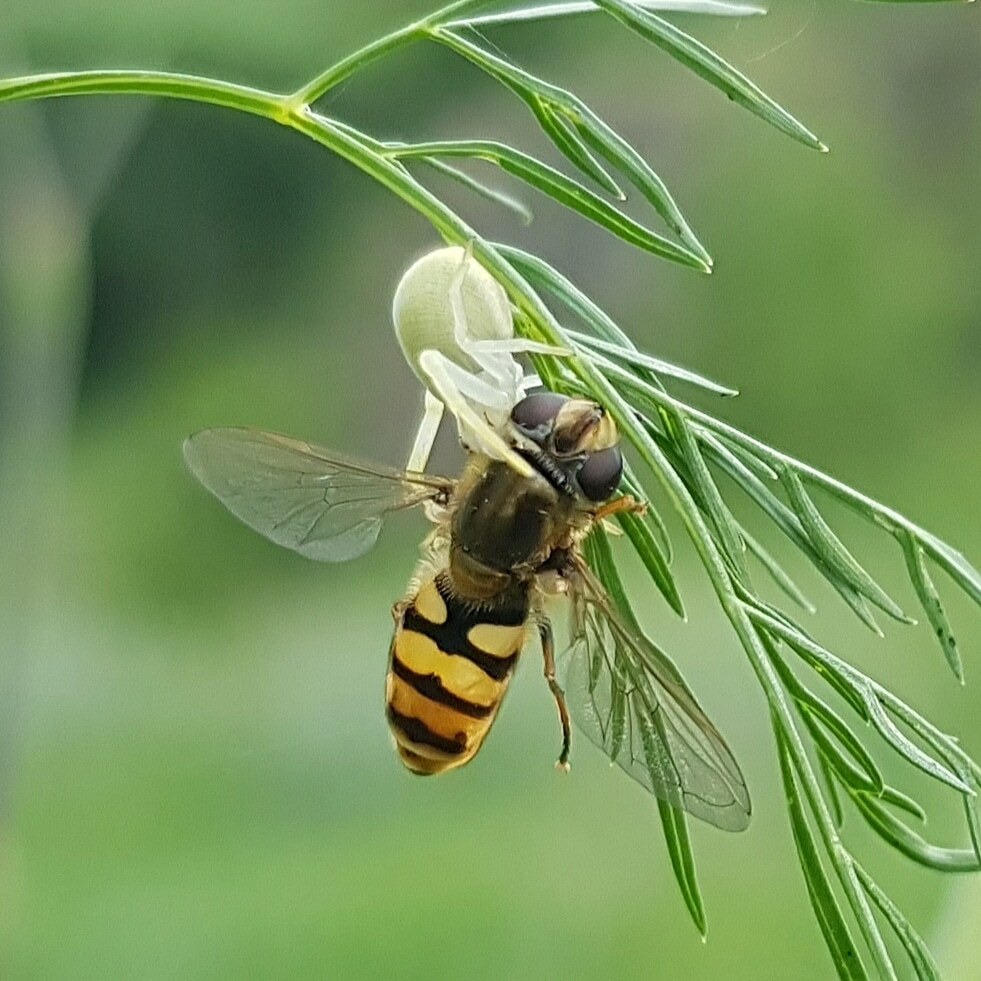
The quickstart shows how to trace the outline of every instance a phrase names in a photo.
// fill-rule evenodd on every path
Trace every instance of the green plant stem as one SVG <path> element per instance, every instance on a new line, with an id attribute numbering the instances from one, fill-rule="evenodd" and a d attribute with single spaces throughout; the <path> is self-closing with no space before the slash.
<path id="1" fill-rule="evenodd" d="M 0 101 L 17 101 L 77 95 L 129 94 L 165 97 L 206 103 L 236 109 L 283 123 L 287 121 L 283 97 L 273 93 L 225 81 L 179 73 L 133 70 L 98 70 L 91 71 L 52 73 L 0 80 Z"/>
<path id="2" fill-rule="evenodd" d="M 431 29 L 468 10 L 487 6 L 490 0 L 454 0 L 456 1 L 423 18 L 402 27 L 352 53 L 330 67 L 288 97 L 287 102 L 290 108 L 296 109 L 311 105 L 318 100 L 332 88 L 366 65 L 397 49 L 426 38 Z"/>
<path id="3" fill-rule="evenodd" d="M 477 233 L 397 164 L 374 152 L 369 142 L 355 135 L 353 129 L 306 108 L 292 107 L 293 97 L 197 76 L 164 72 L 128 71 L 96 71 L 72 73 L 57 73 L 12 79 L 0 84 L 0 102 L 89 94 L 93 95 L 112 94 L 151 95 L 201 102 L 237 109 L 274 121 L 304 134 L 355 165 L 423 214 L 448 241 L 463 245 L 478 238 Z"/>

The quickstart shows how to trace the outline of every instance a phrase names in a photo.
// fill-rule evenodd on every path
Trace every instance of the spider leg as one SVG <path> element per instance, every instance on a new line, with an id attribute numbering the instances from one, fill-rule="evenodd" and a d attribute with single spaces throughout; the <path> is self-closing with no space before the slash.
<path id="1" fill-rule="evenodd" d="M 460 366 L 450 359 L 446 359 L 444 367 L 447 375 L 461 394 L 469 400 L 494 412 L 507 416 L 513 406 L 511 391 L 504 391 L 493 383 L 493 379 L 489 379 L 473 373 Z"/>
<path id="2" fill-rule="evenodd" d="M 566 349 L 517 337 L 504 340 L 468 340 L 463 349 L 467 355 L 479 365 L 490 381 L 509 393 L 512 405 L 521 399 L 529 388 L 541 385 L 537 375 L 530 376 L 534 384 L 530 384 L 521 365 L 514 358 L 514 353 L 539 353 L 559 357 L 569 356 L 573 353 Z"/>
<path id="3" fill-rule="evenodd" d="M 477 451 L 507 463 L 522 476 L 530 476 L 533 471 L 529 464 L 514 452 L 497 431 L 476 413 L 460 389 L 458 382 L 463 382 L 469 389 L 476 381 L 490 389 L 490 385 L 471 375 L 445 357 L 441 352 L 429 349 L 420 353 L 418 363 L 436 395 L 456 418 L 461 437 Z"/>
<path id="4" fill-rule="evenodd" d="M 472 243 L 469 243 L 459 269 L 449 284 L 447 295 L 453 320 L 455 342 L 458 350 L 476 363 L 496 390 L 508 394 L 508 410 L 517 399 L 521 373 L 520 367 L 514 359 L 510 346 L 517 340 L 513 334 L 513 324 L 507 299 L 502 290 L 500 307 L 497 318 L 492 316 L 493 310 L 488 302 L 488 318 L 496 324 L 496 337 L 481 340 L 474 337 L 468 321 L 463 300 L 463 286 L 467 270 L 472 259 Z"/>
<path id="5" fill-rule="evenodd" d="M 467 318 L 463 300 L 463 285 L 472 260 L 472 242 L 467 245 L 458 269 L 454 274 L 449 284 L 447 295 L 453 319 L 454 339 L 460 350 L 465 350 L 472 341 L 472 337 Z M 510 321 L 508 310 L 508 323 L 504 325 L 503 335 L 513 336 L 513 325 Z"/>
<path id="6" fill-rule="evenodd" d="M 567 348 L 560 347 L 544 342 L 535 341 L 528 338 L 518 336 L 507 339 L 495 339 L 481 340 L 467 339 L 466 346 L 462 345 L 467 352 L 476 358 L 476 354 L 486 352 L 492 354 L 511 353 L 537 353 L 549 355 L 556 357 L 567 357 L 572 356 L 574 352 Z"/>
<path id="7" fill-rule="evenodd" d="M 420 473 L 425 472 L 443 414 L 445 405 L 427 389 L 424 398 L 424 414 L 419 426 L 406 468 L 407 472 Z"/>

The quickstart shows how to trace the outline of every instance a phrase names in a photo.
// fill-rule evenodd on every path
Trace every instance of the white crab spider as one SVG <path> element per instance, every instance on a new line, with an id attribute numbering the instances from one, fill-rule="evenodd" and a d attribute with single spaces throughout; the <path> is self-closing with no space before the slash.
<path id="1" fill-rule="evenodd" d="M 422 473 L 427 464 L 445 407 L 455 416 L 461 441 L 467 448 L 506 462 L 523 475 L 530 475 L 531 467 L 499 435 L 514 405 L 541 382 L 535 375 L 526 374 L 513 355 L 520 353 L 568 354 L 564 350 L 515 336 L 510 303 L 504 289 L 473 257 L 468 249 L 447 246 L 424 255 L 407 270 L 397 288 L 393 303 L 393 320 L 398 341 L 410 366 L 425 387 L 425 407 L 406 470 Z"/>

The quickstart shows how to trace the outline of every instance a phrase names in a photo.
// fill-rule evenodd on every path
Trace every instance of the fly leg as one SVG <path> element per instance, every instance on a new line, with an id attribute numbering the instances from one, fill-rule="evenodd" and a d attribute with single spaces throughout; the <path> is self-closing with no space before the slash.
<path id="1" fill-rule="evenodd" d="M 642 515 L 647 512 L 647 503 L 636 499 L 630 495 L 623 495 L 601 506 L 593 515 L 594 521 L 600 521 L 613 515 L 624 511 Z"/>
<path id="2" fill-rule="evenodd" d="M 555 672 L 554 645 L 553 633 L 550 622 L 543 617 L 538 621 L 538 627 L 544 662 L 544 675 L 557 706 L 562 728 L 562 748 L 555 767 L 567 773 L 570 769 L 569 760 L 571 737 L 569 715 L 563 691 L 556 679 Z"/>

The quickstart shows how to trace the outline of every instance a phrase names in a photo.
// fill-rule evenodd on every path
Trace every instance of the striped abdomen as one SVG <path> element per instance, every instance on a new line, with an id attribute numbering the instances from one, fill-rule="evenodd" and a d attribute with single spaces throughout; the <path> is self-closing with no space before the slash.
<path id="1" fill-rule="evenodd" d="M 454 595 L 446 571 L 426 580 L 412 600 L 404 608 L 393 637 L 386 687 L 387 715 L 402 762 L 416 774 L 434 774 L 466 764 L 477 753 L 497 713 L 525 639 L 525 624 L 528 614 L 528 591 L 524 588 L 508 590 L 505 596 L 480 608 Z"/>

